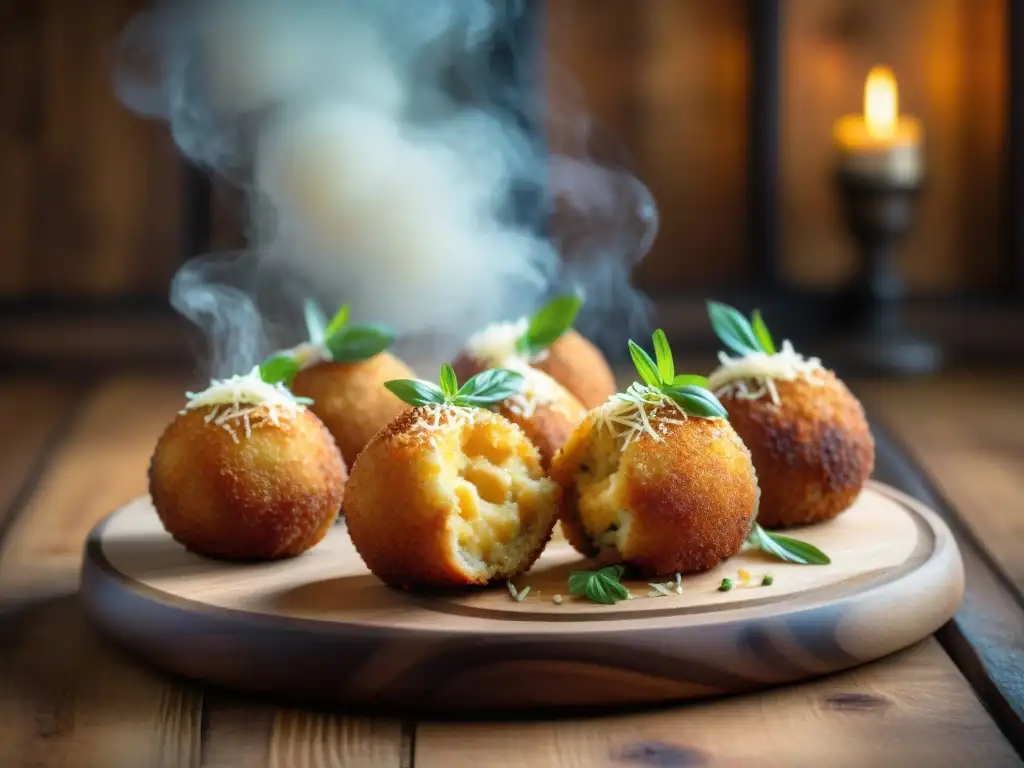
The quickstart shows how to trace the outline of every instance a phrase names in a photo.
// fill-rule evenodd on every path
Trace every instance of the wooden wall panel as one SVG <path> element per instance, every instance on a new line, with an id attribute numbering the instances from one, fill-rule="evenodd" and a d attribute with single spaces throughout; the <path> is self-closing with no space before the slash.
<path id="1" fill-rule="evenodd" d="M 111 298 L 166 295 L 166 284 L 181 256 L 180 192 L 181 166 L 165 127 L 130 115 L 117 101 L 112 88 L 112 49 L 123 26 L 141 0 L 107 0 L 99 4 L 72 0 L 15 0 L 0 7 L 0 176 L 0 254 L 0 298 L 27 295 L 84 298 Z"/>
<path id="2" fill-rule="evenodd" d="M 832 122 L 841 114 L 860 109 L 863 78 L 871 64 L 887 60 L 899 77 L 903 106 L 925 121 L 931 176 L 917 227 L 906 247 L 906 270 L 916 292 L 939 292 L 995 286 L 1006 232 L 1002 194 L 1005 99 L 1004 0 L 785 0 L 785 62 L 782 187 L 784 276 L 796 286 L 837 286 L 851 274 L 856 262 L 841 223 L 830 178 Z M 165 125 L 134 117 L 117 103 L 111 87 L 111 48 L 126 19 L 145 0 L 12 0 L 0 8 L 0 300 L 29 296 L 88 298 L 161 297 L 187 246 L 182 199 L 183 171 Z M 547 0 L 547 58 L 579 86 L 575 96 L 560 84 L 550 91 L 556 113 L 568 99 L 582 98 L 596 122 L 621 145 L 659 204 L 662 229 L 651 253 L 635 274 L 639 283 L 660 295 L 742 280 L 750 276 L 745 250 L 748 75 L 747 0 Z M 230 216 L 233 195 L 217 188 L 212 196 L 212 246 L 229 247 L 238 243 L 237 216 Z M 551 135 L 556 150 L 566 137 Z"/>
<path id="3" fill-rule="evenodd" d="M 783 267 L 788 280 L 801 286 L 834 286 L 848 279 L 857 265 L 853 248 L 845 234 L 831 176 L 833 153 L 830 128 L 838 115 L 862 111 L 863 81 L 871 65 L 888 62 L 894 69 L 900 88 L 901 110 L 919 117 L 925 126 L 929 180 L 919 208 L 919 221 L 904 247 L 904 264 L 912 289 L 925 292 L 994 285 L 998 271 L 998 259 L 1005 237 L 1000 225 L 1001 173 L 1005 110 L 1004 87 L 1003 0 L 788 0 L 786 5 L 783 146 Z"/>
<path id="4" fill-rule="evenodd" d="M 744 198 L 746 151 L 747 59 L 744 0 L 648 0 L 631 3 L 618 0 L 548 0 L 548 55 L 577 85 L 593 119 L 622 144 L 659 205 L 662 225 L 653 249 L 636 273 L 638 283 L 663 293 L 694 283 L 742 278 L 746 271 L 743 252 Z M 560 109 L 555 88 L 553 109 Z M 556 150 L 560 147 L 558 135 L 551 141 Z"/>

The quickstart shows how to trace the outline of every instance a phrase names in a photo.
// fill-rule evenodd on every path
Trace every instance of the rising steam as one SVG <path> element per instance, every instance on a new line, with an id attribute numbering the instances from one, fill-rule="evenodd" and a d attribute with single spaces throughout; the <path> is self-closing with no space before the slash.
<path id="1" fill-rule="evenodd" d="M 189 0 L 161 4 L 132 20 L 123 37 L 117 83 L 122 101 L 139 114 L 166 120 L 183 154 L 243 189 L 249 202 L 247 253 L 201 257 L 186 264 L 173 281 L 172 303 L 208 333 L 212 374 L 222 376 L 248 369 L 273 347 L 302 341 L 299 306 L 304 295 L 315 295 L 328 309 L 348 301 L 357 320 L 388 322 L 405 335 L 433 339 L 433 353 L 447 357 L 478 326 L 528 313 L 552 292 L 580 288 L 588 298 L 580 329 L 602 342 L 618 344 L 646 321 L 646 302 L 629 285 L 629 269 L 648 251 L 658 220 L 647 189 L 623 167 L 593 158 L 585 115 L 574 107 L 531 123 L 544 96 L 540 70 L 495 54 L 495 45 L 517 29 L 526 5 L 516 0 Z M 561 137 L 552 157 L 543 136 L 544 123 Z"/>

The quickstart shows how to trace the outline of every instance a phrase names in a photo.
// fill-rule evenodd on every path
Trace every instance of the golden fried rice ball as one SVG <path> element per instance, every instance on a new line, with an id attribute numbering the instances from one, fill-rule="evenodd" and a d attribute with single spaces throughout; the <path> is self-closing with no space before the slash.
<path id="1" fill-rule="evenodd" d="M 554 456 L 564 445 L 572 432 L 586 417 L 587 411 L 575 397 L 545 373 L 523 365 L 524 383 L 520 392 L 496 406 L 497 412 L 518 426 L 537 448 L 540 455 L 542 467 L 547 471 Z"/>
<path id="2" fill-rule="evenodd" d="M 764 527 L 783 527 L 819 522 L 833 518 L 853 504 L 874 468 L 874 443 L 861 404 L 833 372 L 824 370 L 810 381 L 802 377 L 792 381 L 774 381 L 781 402 L 777 405 L 766 395 L 754 400 L 721 393 L 720 400 L 728 412 L 730 421 L 752 453 L 762 492 L 758 522 Z"/>
<path id="3" fill-rule="evenodd" d="M 529 362 L 532 367 L 545 373 L 568 391 L 588 410 L 601 405 L 617 391 L 613 373 L 600 350 L 575 330 L 569 330 L 553 343 L 541 359 Z M 468 350 L 462 350 L 451 364 L 460 382 L 488 368 L 497 367 L 506 367 L 509 361 L 497 360 L 482 360 Z"/>
<path id="4" fill-rule="evenodd" d="M 279 416 L 281 427 L 254 416 L 248 437 L 241 422 L 233 424 L 233 432 L 205 420 L 210 408 L 197 408 L 178 415 L 159 439 L 149 469 L 149 488 L 154 506 L 168 533 L 189 549 L 207 556 L 237 560 L 275 559 L 296 556 L 319 543 L 336 519 L 342 502 L 347 468 L 328 430 L 314 414 L 301 408 L 294 417 Z"/>
<path id="5" fill-rule="evenodd" d="M 519 429 L 499 415 L 485 410 L 427 406 L 402 414 L 372 439 L 356 461 L 346 493 L 346 520 L 353 543 L 370 570 L 388 585 L 401 588 L 479 585 L 509 578 L 528 569 L 541 553 L 552 532 L 557 514 L 559 487 L 544 474 L 537 450 Z"/>
<path id="6" fill-rule="evenodd" d="M 657 440 L 647 431 L 640 432 L 622 449 L 623 442 L 600 417 L 598 408 L 577 429 L 552 463 L 552 477 L 564 488 L 559 517 L 567 539 L 582 554 L 604 564 L 625 562 L 645 576 L 704 571 L 738 552 L 751 529 L 758 502 L 758 484 L 750 454 L 727 420 L 690 417 L 681 423 L 670 423 L 661 419 L 681 420 L 679 411 L 665 404 L 647 412 L 661 439 Z"/>
<path id="7" fill-rule="evenodd" d="M 311 409 L 325 424 L 332 434 L 348 466 L 352 466 L 361 450 L 378 431 L 410 407 L 382 385 L 389 380 L 414 378 L 413 372 L 401 360 L 386 352 L 382 352 L 369 359 L 353 363 L 324 362 L 302 370 L 294 378 L 291 388 L 294 394 L 312 399 Z"/>
<path id="8" fill-rule="evenodd" d="M 600 406 L 617 391 L 614 375 L 605 358 L 598 348 L 575 330 L 570 330 L 552 344 L 547 355 L 532 365 L 555 379 L 571 393 L 589 410 Z"/>

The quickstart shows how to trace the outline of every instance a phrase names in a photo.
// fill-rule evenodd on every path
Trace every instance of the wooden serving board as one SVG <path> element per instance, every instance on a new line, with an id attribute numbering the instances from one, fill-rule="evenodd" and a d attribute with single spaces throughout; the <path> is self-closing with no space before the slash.
<path id="1" fill-rule="evenodd" d="M 517 588 L 532 587 L 525 601 L 515 602 L 503 583 L 488 589 L 444 594 L 408 594 L 385 587 L 365 569 L 341 524 L 315 549 L 291 561 L 233 565 L 188 553 L 165 533 L 147 497 L 138 499 L 110 515 L 89 535 L 81 591 L 91 616 L 102 631 L 133 653 L 173 673 L 214 684 L 295 699 L 324 700 L 364 709 L 439 714 L 613 705 L 685 699 L 795 681 L 843 669 L 886 655 L 929 635 L 951 617 L 963 594 L 964 580 L 960 556 L 951 532 L 935 514 L 891 488 L 873 483 L 851 509 L 833 521 L 793 533 L 824 549 L 834 560 L 830 566 L 790 566 L 756 552 L 740 554 L 710 573 L 684 577 L 682 595 L 651 597 L 647 582 L 625 582 L 635 598 L 610 607 L 568 597 L 566 583 L 570 571 L 591 567 L 564 540 L 554 539 L 531 572 L 514 580 Z M 753 585 L 718 592 L 723 576 L 736 580 L 739 567 L 750 571 Z M 766 571 L 774 574 L 773 586 L 759 586 Z"/>

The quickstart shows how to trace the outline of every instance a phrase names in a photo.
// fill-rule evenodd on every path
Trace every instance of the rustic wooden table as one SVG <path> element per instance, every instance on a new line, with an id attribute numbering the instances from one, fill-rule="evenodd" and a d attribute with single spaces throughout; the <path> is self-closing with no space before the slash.
<path id="1" fill-rule="evenodd" d="M 165 677 L 112 649 L 86 625 L 76 593 L 83 538 L 95 522 L 122 502 L 145 491 L 146 464 L 157 435 L 180 404 L 185 378 L 167 374 L 134 374 L 89 380 L 9 375 L 0 380 L 0 756 L 0 766 L 396 766 L 732 766 L 988 766 L 1021 765 L 1024 732 L 1024 373 L 947 375 L 906 382 L 862 382 L 856 386 L 881 428 L 878 477 L 922 498 L 948 518 L 961 542 L 968 579 L 967 597 L 957 617 L 934 637 L 891 657 L 844 674 L 755 694 L 659 709 L 586 718 L 505 722 L 418 722 L 360 717 L 255 700 Z M 902 446 L 924 470 L 923 476 L 902 457 Z"/>

